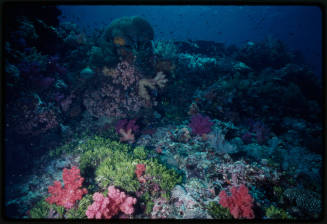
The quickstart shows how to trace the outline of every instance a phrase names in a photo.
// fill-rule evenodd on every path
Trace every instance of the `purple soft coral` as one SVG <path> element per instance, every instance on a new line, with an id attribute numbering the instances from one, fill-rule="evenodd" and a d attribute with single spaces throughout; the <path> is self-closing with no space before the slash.
<path id="1" fill-rule="evenodd" d="M 198 114 L 192 116 L 191 121 L 192 122 L 188 125 L 192 128 L 192 132 L 198 135 L 206 134 L 210 132 L 211 131 L 211 127 L 213 124 L 208 116 L 202 116 L 202 115 L 198 113 Z"/>

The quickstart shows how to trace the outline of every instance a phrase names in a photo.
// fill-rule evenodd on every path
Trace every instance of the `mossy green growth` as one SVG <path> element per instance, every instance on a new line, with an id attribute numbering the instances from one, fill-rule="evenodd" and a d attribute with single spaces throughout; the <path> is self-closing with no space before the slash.
<path id="1" fill-rule="evenodd" d="M 137 191 L 140 186 L 140 184 L 136 177 L 135 172 L 136 163 L 133 163 L 132 159 L 125 153 L 118 151 L 111 151 L 113 152 L 112 156 L 107 157 L 100 165 L 96 170 L 96 181 L 100 187 L 105 188 L 109 186 L 109 185 L 113 185 L 117 187 L 120 187 L 125 190 L 131 192 Z"/>
<path id="2" fill-rule="evenodd" d="M 95 136 L 95 137 L 87 139 L 84 143 L 80 144 L 77 148 L 82 154 L 81 155 L 80 162 L 80 166 L 81 174 L 84 175 L 88 176 L 88 174 L 93 172 L 96 167 L 105 159 L 108 157 L 112 156 L 113 152 L 113 150 L 127 153 L 130 149 L 129 145 L 125 145 L 115 141 L 111 141 L 110 139 L 106 139 L 101 137 Z"/>
<path id="3" fill-rule="evenodd" d="M 293 217 L 290 215 L 284 210 L 280 208 L 276 208 L 275 206 L 271 205 L 270 207 L 266 209 L 266 217 L 270 218 L 271 219 L 290 219 Z"/>
<path id="4" fill-rule="evenodd" d="M 283 190 L 281 186 L 274 186 L 273 188 L 273 192 L 275 196 L 276 196 L 278 200 L 281 200 L 283 196 Z"/>
<path id="5" fill-rule="evenodd" d="M 87 194 L 80 200 L 78 205 L 77 208 L 73 208 L 67 211 L 66 216 L 67 218 L 72 219 L 82 219 L 87 218 L 86 213 L 86 211 L 89 205 L 91 205 L 93 202 L 92 196 L 91 194 Z"/>
<path id="6" fill-rule="evenodd" d="M 49 157 L 52 158 L 57 157 L 65 153 L 68 154 L 73 152 L 77 144 L 75 143 L 77 142 L 70 142 L 65 144 L 64 144 L 54 149 L 49 151 Z"/>
<path id="7" fill-rule="evenodd" d="M 79 151 L 82 153 L 89 151 L 95 151 L 99 148 L 102 147 L 114 149 L 118 149 L 122 151 L 127 152 L 130 148 L 129 149 L 128 145 L 122 144 L 116 141 L 112 141 L 111 139 L 105 138 L 99 136 L 96 136 L 85 139 L 78 147 L 78 151 Z M 102 155 L 97 156 L 98 157 Z"/>
<path id="8" fill-rule="evenodd" d="M 147 155 L 147 153 L 145 151 L 144 147 L 140 146 L 137 146 L 133 151 L 134 157 L 138 159 L 142 159 L 140 160 L 146 159 Z"/>
<path id="9" fill-rule="evenodd" d="M 154 202 L 152 201 L 147 201 L 146 206 L 145 213 L 149 215 L 149 213 L 150 215 L 152 211 L 154 206 Z"/>
<path id="10" fill-rule="evenodd" d="M 233 218 L 231 214 L 230 213 L 229 209 L 227 208 L 222 207 L 218 202 L 211 201 L 207 207 L 209 214 L 215 219 L 231 219 Z"/>
<path id="11" fill-rule="evenodd" d="M 161 189 L 167 192 L 167 193 L 170 192 L 175 185 L 182 182 L 182 178 L 175 170 L 171 169 L 169 169 L 165 166 L 161 164 L 156 160 L 155 159 L 152 159 L 144 161 L 145 166 L 146 164 L 146 169 L 145 174 L 152 177 L 152 181 L 153 181 L 159 185 Z"/>
<path id="12" fill-rule="evenodd" d="M 56 211 L 59 216 L 59 218 L 64 218 L 65 208 L 62 206 L 58 206 L 54 204 L 52 204 L 51 207 Z"/>
<path id="13" fill-rule="evenodd" d="M 137 164 L 145 164 L 146 168 L 145 175 L 149 176 L 151 182 L 158 184 L 167 196 L 168 197 L 171 190 L 175 185 L 182 182 L 182 178 L 175 170 L 170 169 L 153 159 L 146 160 L 147 154 L 144 147 L 139 146 L 133 149 L 126 144 L 124 144 L 97 136 L 88 139 L 77 147 L 77 151 L 81 151 L 80 166 L 81 173 L 83 177 L 94 177 L 96 182 L 100 188 L 105 189 L 110 185 L 113 185 L 119 187 L 128 192 L 134 192 L 138 190 L 140 186 L 140 183 L 136 176 L 135 171 Z"/>
<path id="14" fill-rule="evenodd" d="M 33 218 L 37 219 L 40 218 L 48 218 L 50 210 L 51 209 L 52 209 L 58 214 L 58 218 L 62 218 L 64 217 L 65 209 L 63 206 L 58 206 L 54 204 L 49 204 L 49 203 L 45 201 L 45 198 L 37 202 L 37 203 L 30 211 L 30 217 Z"/>
<path id="15" fill-rule="evenodd" d="M 146 192 L 141 196 L 140 200 L 144 202 L 146 207 L 145 208 L 145 214 L 149 214 L 148 215 L 152 212 L 152 209 L 154 205 L 154 203 L 151 195 L 150 192 L 146 191 L 148 192 Z"/>
<path id="16" fill-rule="evenodd" d="M 29 212 L 30 214 L 30 218 L 37 219 L 43 218 L 47 218 L 48 215 L 51 207 L 51 205 L 44 200 L 46 199 L 43 199 L 36 203 L 36 204 L 32 209 L 31 208 Z"/>

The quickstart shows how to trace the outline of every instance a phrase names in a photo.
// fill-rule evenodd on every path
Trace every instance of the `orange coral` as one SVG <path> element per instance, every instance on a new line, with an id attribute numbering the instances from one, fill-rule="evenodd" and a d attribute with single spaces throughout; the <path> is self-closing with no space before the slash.
<path id="1" fill-rule="evenodd" d="M 113 39 L 114 44 L 121 46 L 124 46 L 126 43 L 125 39 L 119 36 L 114 37 L 114 41 Z"/>

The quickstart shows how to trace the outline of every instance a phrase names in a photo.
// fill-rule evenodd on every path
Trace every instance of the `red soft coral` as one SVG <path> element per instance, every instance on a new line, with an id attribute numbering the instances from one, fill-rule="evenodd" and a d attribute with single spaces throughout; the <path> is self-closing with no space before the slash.
<path id="1" fill-rule="evenodd" d="M 248 189 L 244 184 L 237 188 L 234 185 L 231 189 L 231 196 L 228 196 L 226 192 L 222 191 L 219 193 L 220 203 L 224 208 L 229 208 L 230 212 L 234 218 L 238 219 L 241 218 L 253 219 L 254 217 L 254 213 L 252 209 L 253 203 L 253 199 L 249 193 L 248 194 Z"/>
<path id="2" fill-rule="evenodd" d="M 143 175 L 144 171 L 145 173 L 146 168 L 145 164 L 138 164 L 137 163 L 135 172 L 138 178 Z"/>
<path id="3" fill-rule="evenodd" d="M 70 170 L 65 168 L 63 172 L 64 187 L 63 188 L 60 181 L 55 181 L 53 186 L 48 186 L 48 192 L 52 194 L 52 195 L 45 200 L 50 204 L 56 204 L 56 205 L 65 207 L 67 209 L 71 209 L 74 205 L 77 200 L 81 200 L 83 196 L 83 195 L 87 193 L 87 189 L 86 188 L 80 189 L 84 180 L 85 179 L 80 176 L 80 171 L 77 167 L 73 166 Z"/>

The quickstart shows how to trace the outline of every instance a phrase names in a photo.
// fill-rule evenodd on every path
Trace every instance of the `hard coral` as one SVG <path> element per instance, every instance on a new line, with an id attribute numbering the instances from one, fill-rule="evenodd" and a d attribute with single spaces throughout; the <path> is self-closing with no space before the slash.
<path id="1" fill-rule="evenodd" d="M 158 86 L 159 88 L 163 88 L 168 80 L 166 79 L 164 74 L 162 73 L 164 72 L 158 72 L 154 78 L 152 79 L 142 79 L 139 81 L 138 90 L 138 94 L 144 99 L 148 101 L 150 101 L 150 95 L 148 92 L 147 88 L 154 89 L 155 89 L 155 86 Z"/>
<path id="2" fill-rule="evenodd" d="M 130 114 L 134 114 L 138 112 L 142 107 L 146 105 L 145 101 L 142 97 L 138 95 L 137 88 L 140 79 L 142 75 L 136 68 L 133 64 L 129 64 L 128 62 L 120 62 L 115 69 L 104 68 L 103 71 L 106 77 L 101 78 L 95 81 L 94 85 L 92 86 L 85 92 L 83 101 L 84 105 L 89 113 L 93 116 L 98 118 L 102 117 L 121 118 L 125 117 Z M 96 89 L 93 87 L 97 85 Z"/>
<path id="3" fill-rule="evenodd" d="M 116 37 L 124 38 L 126 45 L 135 47 L 134 46 L 139 42 L 147 42 L 153 40 L 154 34 L 154 32 L 151 26 L 147 21 L 142 18 L 138 16 L 134 16 L 130 17 L 123 17 L 116 19 L 110 24 L 106 30 L 104 35 L 104 39 L 109 42 L 109 41 L 114 39 Z"/>
<path id="4" fill-rule="evenodd" d="M 35 96 L 22 97 L 16 101 L 17 108 L 13 108 L 14 111 L 11 113 L 17 113 L 18 117 L 11 118 L 13 123 L 14 129 L 18 134 L 25 135 L 29 135 L 36 136 L 45 133 L 58 127 L 59 125 L 59 120 L 57 112 L 51 108 L 50 104 L 41 101 L 39 96 L 35 94 Z"/>
<path id="5" fill-rule="evenodd" d="M 219 203 L 225 208 L 229 208 L 230 212 L 234 218 L 238 219 L 241 218 L 253 219 L 254 217 L 254 213 L 252 209 L 253 203 L 253 199 L 249 193 L 248 194 L 248 189 L 245 185 L 241 185 L 238 189 L 234 185 L 231 189 L 231 196 L 228 196 L 226 192 L 224 190 L 219 193 L 219 197 L 220 199 Z"/>

